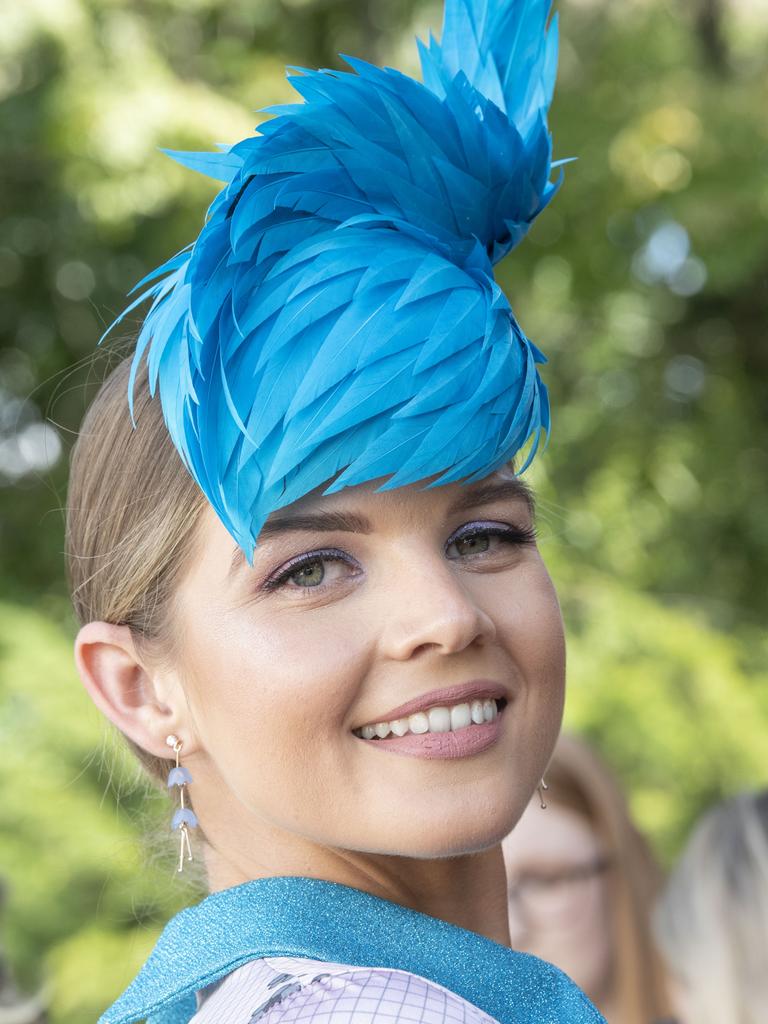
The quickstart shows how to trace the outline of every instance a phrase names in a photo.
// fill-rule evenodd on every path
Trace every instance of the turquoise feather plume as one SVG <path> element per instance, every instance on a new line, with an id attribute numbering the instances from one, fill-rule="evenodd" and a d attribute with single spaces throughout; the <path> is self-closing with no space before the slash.
<path id="1" fill-rule="evenodd" d="M 304 102 L 276 107 L 258 134 L 218 153 L 170 153 L 183 164 L 224 182 L 196 241 L 136 285 L 139 295 L 115 323 L 146 301 L 153 301 L 137 339 L 129 387 L 131 417 L 137 368 L 146 358 L 151 395 L 158 393 L 174 447 L 251 563 L 258 533 L 270 512 L 325 484 L 325 493 L 384 476 L 384 489 L 436 478 L 431 485 L 480 479 L 510 460 L 533 437 L 529 462 L 549 424 L 548 398 L 536 367 L 546 359 L 524 335 L 493 276 L 493 265 L 517 244 L 557 191 L 547 117 L 554 87 L 558 41 L 550 0 L 447 0 L 441 43 L 419 44 L 424 82 L 345 56 L 350 71 L 296 69 L 288 78 Z"/>

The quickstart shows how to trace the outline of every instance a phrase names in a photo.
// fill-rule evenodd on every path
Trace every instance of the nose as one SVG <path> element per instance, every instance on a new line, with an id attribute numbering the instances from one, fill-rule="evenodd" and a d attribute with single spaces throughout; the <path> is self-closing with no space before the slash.
<path id="1" fill-rule="evenodd" d="M 391 614 L 387 615 L 382 643 L 385 654 L 396 660 L 407 660 L 427 649 L 446 654 L 460 652 L 475 642 L 490 642 L 495 639 L 496 629 L 493 619 L 477 602 L 458 574 L 441 555 L 433 558 L 420 558 L 415 564 L 398 565 L 390 590 Z"/>

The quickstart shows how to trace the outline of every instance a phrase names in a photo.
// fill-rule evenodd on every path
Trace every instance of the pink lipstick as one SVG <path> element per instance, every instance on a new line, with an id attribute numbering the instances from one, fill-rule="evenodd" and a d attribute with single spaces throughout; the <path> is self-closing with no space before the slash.
<path id="1" fill-rule="evenodd" d="M 392 736 L 382 739 L 360 740 L 368 745 L 389 753 L 432 759 L 457 759 L 478 754 L 495 744 L 501 735 L 502 720 L 501 715 L 493 721 L 481 724 L 473 724 L 455 731 L 440 733 L 427 733 L 420 735 L 410 733 L 400 737 Z"/>
<path id="2" fill-rule="evenodd" d="M 481 679 L 430 691 L 368 721 L 372 724 L 383 721 L 387 722 L 406 717 L 418 712 L 422 712 L 435 707 L 456 705 L 476 699 L 492 699 L 498 701 L 509 697 L 507 688 L 501 684 L 490 680 Z"/>
<path id="3" fill-rule="evenodd" d="M 388 752 L 431 759 L 453 759 L 471 756 L 481 752 L 494 744 L 501 734 L 500 715 L 508 704 L 507 690 L 502 684 L 487 680 L 475 680 L 470 682 L 432 691 L 389 710 L 374 720 L 352 731 L 364 742 L 375 745 Z"/>

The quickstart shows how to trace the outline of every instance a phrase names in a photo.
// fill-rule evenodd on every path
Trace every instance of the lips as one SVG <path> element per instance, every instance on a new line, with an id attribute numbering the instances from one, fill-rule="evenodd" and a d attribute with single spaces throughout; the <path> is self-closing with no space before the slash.
<path id="1" fill-rule="evenodd" d="M 430 691 L 423 695 L 389 710 L 359 726 L 372 725 L 381 722 L 389 722 L 407 717 L 418 712 L 424 712 L 431 708 L 462 703 L 476 699 L 487 699 L 500 700 L 510 698 L 507 688 L 501 684 L 490 680 L 474 680 L 465 683 Z"/>

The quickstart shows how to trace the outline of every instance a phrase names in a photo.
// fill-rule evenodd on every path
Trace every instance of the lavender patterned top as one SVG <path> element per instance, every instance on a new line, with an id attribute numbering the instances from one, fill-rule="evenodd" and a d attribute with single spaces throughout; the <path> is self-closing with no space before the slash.
<path id="1" fill-rule="evenodd" d="M 394 969 L 362 967 L 289 957 L 269 957 L 250 961 L 211 985 L 197 992 L 197 1011 L 188 1024 L 338 1024 L 389 1024 L 395 1020 L 415 1024 L 498 1024 L 495 1020 L 473 1005 L 441 986 L 409 972 Z"/>

